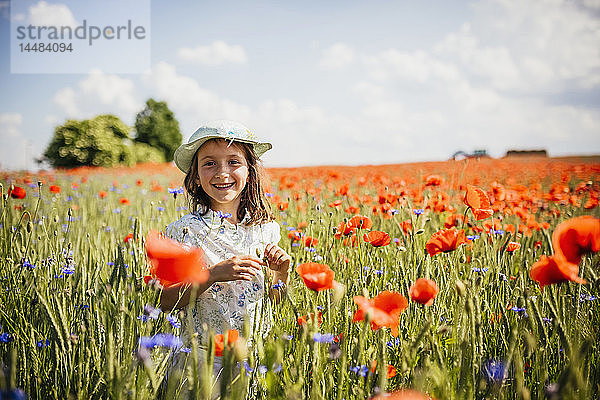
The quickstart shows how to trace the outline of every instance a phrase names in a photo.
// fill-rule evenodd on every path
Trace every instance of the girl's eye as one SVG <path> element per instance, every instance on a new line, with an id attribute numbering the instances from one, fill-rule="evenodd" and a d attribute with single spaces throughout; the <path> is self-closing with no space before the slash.
<path id="1" fill-rule="evenodd" d="M 207 161 L 207 162 L 202 165 L 204 166 L 211 166 L 215 164 L 214 161 Z"/>
<path id="2" fill-rule="evenodd" d="M 235 165 L 241 164 L 239 163 L 241 162 L 235 159 L 231 160 L 230 159 L 230 164 Z"/>

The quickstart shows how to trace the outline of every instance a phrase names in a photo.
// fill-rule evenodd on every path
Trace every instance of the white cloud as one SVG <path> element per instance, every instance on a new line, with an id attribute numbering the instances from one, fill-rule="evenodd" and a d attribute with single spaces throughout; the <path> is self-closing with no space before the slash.
<path id="1" fill-rule="evenodd" d="M 180 60 L 200 65 L 209 66 L 216 66 L 230 63 L 233 64 L 243 64 L 247 63 L 247 58 L 246 53 L 242 46 L 236 45 L 230 45 L 223 41 L 214 41 L 211 45 L 205 46 L 198 46 L 194 48 L 183 47 L 179 49 L 177 55 Z"/>
<path id="2" fill-rule="evenodd" d="M 0 169 L 12 169 L 10 170 L 26 169 L 30 164 L 27 159 L 33 155 L 28 153 L 31 146 L 29 141 L 21 134 L 22 116 L 20 113 L 0 113 Z"/>
<path id="3" fill-rule="evenodd" d="M 92 70 L 87 77 L 80 81 L 75 89 L 68 87 L 59 90 L 54 96 L 53 101 L 69 118 L 88 118 L 101 113 L 111 113 L 117 115 L 127 123 L 132 123 L 136 113 L 143 108 L 143 103 L 138 100 L 135 87 L 132 81 L 118 76 L 104 73 L 98 70 Z"/>
<path id="4" fill-rule="evenodd" d="M 350 64 L 354 61 L 355 57 L 355 52 L 353 48 L 348 45 L 344 43 L 336 43 L 323 51 L 319 64 L 321 68 L 328 69 L 336 69 L 344 67 Z"/>
<path id="5" fill-rule="evenodd" d="M 39 1 L 38 3 L 29 7 L 29 23 L 35 26 L 65 26 L 76 27 L 78 24 L 68 6 L 64 4 L 50 4 L 45 1 Z"/>

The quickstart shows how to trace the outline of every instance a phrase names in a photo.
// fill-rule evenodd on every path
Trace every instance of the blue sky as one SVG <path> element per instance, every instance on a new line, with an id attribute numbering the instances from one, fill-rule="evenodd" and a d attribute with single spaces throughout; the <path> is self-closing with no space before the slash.
<path id="1" fill-rule="evenodd" d="M 112 112 L 131 126 L 148 97 L 166 101 L 178 119 L 185 140 L 197 126 L 212 119 L 233 119 L 242 122 L 275 145 L 263 158 L 267 167 L 333 164 L 378 164 L 446 159 L 457 150 L 486 149 L 493 156 L 500 157 L 509 149 L 547 149 L 551 155 L 600 154 L 600 0 L 540 0 L 532 1 L 484 0 L 443 2 L 424 1 L 236 2 L 150 1 L 150 67 L 139 74 L 119 74 L 98 70 L 77 74 L 10 74 L 10 2 L 0 2 L 0 79 L 0 161 L 2 168 L 34 168 L 31 158 L 40 154 L 50 141 L 55 126 L 70 118 L 81 119 Z M 50 21 L 83 20 L 95 10 L 90 1 L 16 0 L 24 22 L 42 12 Z M 116 12 L 129 13 L 106 6 L 106 19 Z M 135 0 L 124 2 L 135 7 Z"/>

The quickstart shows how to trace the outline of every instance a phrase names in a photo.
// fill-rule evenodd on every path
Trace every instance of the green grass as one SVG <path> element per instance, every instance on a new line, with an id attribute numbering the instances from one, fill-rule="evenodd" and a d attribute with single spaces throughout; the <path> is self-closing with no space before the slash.
<path id="1" fill-rule="evenodd" d="M 376 248 L 362 242 L 356 247 L 346 247 L 333 237 L 333 227 L 351 215 L 327 205 L 336 198 L 331 191 L 323 190 L 320 201 L 308 195 L 300 196 L 307 209 L 299 212 L 290 193 L 277 192 L 282 198 L 291 197 L 287 211 L 275 213 L 282 230 L 281 246 L 293 256 L 295 265 L 312 259 L 329 265 L 344 288 L 316 293 L 307 290 L 300 278 L 292 271 L 288 292 L 291 300 L 272 307 L 273 328 L 265 338 L 256 340 L 251 348 L 225 352 L 225 373 L 230 373 L 243 358 L 252 369 L 215 385 L 215 391 L 229 398 L 273 399 L 278 398 L 365 399 L 381 391 L 410 388 L 429 393 L 437 399 L 545 399 L 547 391 L 557 391 L 560 399 L 589 399 L 599 397 L 600 367 L 598 329 L 600 325 L 598 255 L 585 257 L 580 267 L 588 285 L 566 284 L 548 286 L 542 291 L 527 273 L 540 254 L 551 254 L 550 235 L 558 222 L 569 217 L 600 212 L 549 202 L 550 209 L 560 208 L 560 218 L 540 208 L 535 217 L 552 225 L 548 231 L 534 231 L 531 237 L 510 237 L 523 245 L 514 255 L 500 251 L 510 235 L 489 235 L 484 233 L 469 246 L 430 258 L 424 250 L 426 241 L 443 226 L 445 215 L 428 211 L 417 219 L 409 202 L 397 207 L 398 212 L 389 220 L 371 212 L 371 205 L 362 204 L 360 213 L 373 219 L 373 229 L 385 231 L 403 243 Z M 193 343 L 187 370 L 173 372 L 170 381 L 165 380 L 170 350 L 158 347 L 147 354 L 139 351 L 138 338 L 164 332 L 179 335 L 161 312 L 158 319 L 143 319 L 145 305 L 157 306 L 160 292 L 142 282 L 148 270 L 142 239 L 150 229 L 161 229 L 187 212 L 185 199 L 135 185 L 135 176 L 116 177 L 105 173 L 93 175 L 76 190 L 69 189 L 74 176 L 62 174 L 56 176 L 63 193 L 50 194 L 47 186 L 28 188 L 26 200 L 12 199 L 5 195 L 10 184 L 3 180 L 0 227 L 0 333 L 8 333 L 10 341 L 0 344 L 1 389 L 22 388 L 31 398 L 126 399 L 170 398 L 177 390 L 183 398 L 204 398 L 212 386 L 208 365 L 193 363 L 199 344 Z M 430 308 L 411 301 L 400 318 L 398 341 L 386 329 L 372 331 L 366 323 L 352 323 L 355 295 L 375 296 L 383 290 L 398 291 L 408 298 L 409 286 L 420 276 L 435 280 L 441 291 Z M 320 241 L 314 250 L 291 246 L 286 227 L 295 227 L 301 220 L 309 223 L 304 232 Z M 339 350 L 312 340 L 314 332 L 340 334 Z M 298 326 L 295 312 L 304 315 L 321 310 L 324 323 Z M 398 222 L 411 219 L 416 233 L 404 235 Z M 462 213 L 461 192 L 449 192 L 454 206 Z M 103 200 L 96 193 L 108 189 L 116 178 L 119 186 Z M 168 187 L 169 176 L 144 177 Z M 384 376 L 388 363 L 394 366 L 398 373 L 389 380 Z M 375 187 L 352 187 L 350 191 L 375 193 Z M 517 217 L 507 215 L 503 222 L 517 224 Z M 132 205 L 119 204 L 120 197 L 127 197 Z M 369 370 L 374 359 L 379 363 L 374 373 Z M 125 244 L 123 238 L 133 232 L 133 240 Z M 500 363 L 505 367 L 494 374 L 494 366 Z M 542 241 L 542 247 L 534 250 L 534 241 Z M 178 388 L 178 377 L 187 382 Z M 65 275 L 65 266 L 75 270 Z M 361 365 L 370 371 L 361 375 Z"/>

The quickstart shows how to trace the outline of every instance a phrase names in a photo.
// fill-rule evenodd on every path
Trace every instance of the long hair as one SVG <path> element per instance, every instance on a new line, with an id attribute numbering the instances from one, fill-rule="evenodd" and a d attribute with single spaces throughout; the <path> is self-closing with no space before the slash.
<path id="1" fill-rule="evenodd" d="M 250 216 L 245 225 L 252 225 L 265 223 L 274 219 L 271 212 L 271 208 L 265 196 L 263 183 L 265 176 L 261 161 L 256 156 L 251 144 L 233 141 L 231 145 L 234 145 L 242 151 L 248 165 L 248 177 L 246 185 L 240 195 L 240 203 L 237 212 L 237 217 L 239 221 L 244 220 L 246 210 Z M 192 212 L 204 215 L 210 210 L 210 197 L 197 182 L 199 178 L 198 163 L 198 152 L 197 150 L 192 159 L 191 165 L 184 179 L 184 185 L 187 192 L 188 201 Z"/>

